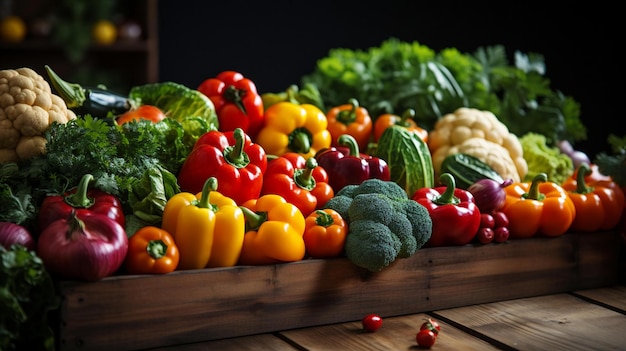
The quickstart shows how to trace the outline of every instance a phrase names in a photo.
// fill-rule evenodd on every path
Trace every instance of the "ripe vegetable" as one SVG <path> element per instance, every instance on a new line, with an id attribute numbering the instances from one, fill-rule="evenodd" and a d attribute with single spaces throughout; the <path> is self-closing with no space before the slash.
<path id="1" fill-rule="evenodd" d="M 43 261 L 46 268 L 50 273 L 65 279 L 76 279 L 90 281 L 95 281 L 111 275 L 119 269 L 123 263 L 128 250 L 128 239 L 124 228 L 117 222 L 101 214 L 85 212 L 81 213 L 73 212 L 68 218 L 56 220 L 45 228 L 38 239 L 36 251 Z"/>
<path id="2" fill-rule="evenodd" d="M 330 108 L 326 114 L 328 125 L 327 129 L 330 133 L 332 142 L 331 146 L 337 146 L 341 145 L 338 139 L 342 135 L 347 134 L 353 137 L 361 150 L 366 150 L 373 130 L 373 123 L 368 110 L 360 105 L 356 99 L 352 98 L 348 103 L 336 106 Z"/>
<path id="3" fill-rule="evenodd" d="M 128 273 L 133 274 L 165 274 L 176 270 L 180 258 L 178 249 L 171 235 L 164 230 L 154 226 L 144 226 L 134 233 L 129 240 L 129 246 L 124 265 Z"/>
<path id="4" fill-rule="evenodd" d="M 419 347 L 422 348 L 430 348 L 435 344 L 437 336 L 432 330 L 428 329 L 421 329 L 416 335 L 416 341 Z"/>
<path id="5" fill-rule="evenodd" d="M 379 315 L 375 314 L 367 314 L 362 320 L 362 325 L 364 330 L 371 333 L 375 332 L 381 328 L 382 326 L 383 321 L 381 317 Z"/>
<path id="6" fill-rule="evenodd" d="M 551 181 L 557 182 L 559 184 L 563 183 L 573 173 L 574 169 L 572 160 L 569 156 L 562 152 L 556 147 L 549 145 L 545 136 L 537 133 L 528 133 L 519 138 L 528 167 L 528 172 L 522 181 L 531 181 L 538 173 L 545 173 Z"/>
<path id="7" fill-rule="evenodd" d="M 250 199 L 255 199 L 259 197 L 263 183 L 263 174 L 267 167 L 267 158 L 264 148 L 258 144 L 252 142 L 250 138 L 240 127 L 232 131 L 227 132 L 213 131 L 207 132 L 199 138 L 193 149 L 184 162 L 178 174 L 178 182 L 183 191 L 193 193 L 201 192 L 206 181 L 211 177 L 215 177 L 220 185 L 220 193 L 235 200 L 238 205 Z"/>
<path id="8" fill-rule="evenodd" d="M 257 91 L 255 83 L 238 72 L 232 71 L 223 71 L 215 77 L 204 80 L 196 89 L 208 97 L 214 104 L 219 121 L 219 130 L 223 132 L 232 131 L 237 128 L 240 128 L 253 139 L 255 139 L 264 122 L 264 107 L 262 98 Z"/>
<path id="9" fill-rule="evenodd" d="M 504 181 L 498 172 L 495 171 L 492 167 L 481 160 L 471 155 L 462 153 L 458 153 L 446 156 L 441 165 L 440 173 L 449 173 L 455 178 L 456 186 L 459 188 L 467 190 L 467 188 L 476 182 L 481 179 L 491 179 L 499 183 L 503 183 Z"/>
<path id="10" fill-rule="evenodd" d="M 158 107 L 151 105 L 142 105 L 138 107 L 130 110 L 120 115 L 116 118 L 116 122 L 120 125 L 132 121 L 147 120 L 153 123 L 157 123 L 163 120 L 167 116 Z"/>
<path id="11" fill-rule="evenodd" d="M 76 118 L 75 112 L 69 110 L 62 98 L 52 93 L 49 83 L 40 75 L 30 68 L 0 70 L 0 163 L 11 162 L 26 160 L 44 153 L 46 142 L 44 134 L 53 122 L 64 123 Z"/>
<path id="12" fill-rule="evenodd" d="M 305 218 L 296 206 L 286 201 L 282 196 L 274 194 L 269 194 L 250 200 L 240 206 L 244 213 L 246 225 L 246 230 L 239 265 L 258 265 L 299 261 L 304 258 L 306 251 L 303 235 L 306 227 Z"/>
<path id="13" fill-rule="evenodd" d="M 328 173 L 329 183 L 335 193 L 339 191 L 344 187 L 348 185 L 357 185 L 368 179 L 378 179 L 386 181 L 390 181 L 390 173 L 388 165 L 386 161 L 380 158 L 365 154 L 360 152 L 359 146 L 355 138 L 348 134 L 345 134 L 339 137 L 338 141 L 341 146 L 331 147 L 317 153 L 315 157 L 319 165 Z"/>
<path id="14" fill-rule="evenodd" d="M 433 331 L 436 335 L 441 331 L 441 327 L 438 322 L 432 319 L 433 318 L 428 318 L 428 320 L 421 325 L 420 330 L 424 330 L 424 329 Z"/>
<path id="15" fill-rule="evenodd" d="M 404 190 L 397 183 L 375 179 L 369 179 L 358 185 L 348 185 L 338 192 L 324 207 L 333 209 L 340 213 L 344 219 L 348 219 L 349 230 L 344 247 L 346 257 L 353 263 L 372 272 L 380 271 L 398 258 L 406 258 L 411 256 L 430 238 L 432 230 L 432 222 L 427 210 L 423 206 L 408 198 Z"/>
<path id="16" fill-rule="evenodd" d="M 538 234 L 551 237 L 563 235 L 570 227 L 576 215 L 576 209 L 566 190 L 556 183 L 548 181 L 546 173 L 539 173 L 532 182 L 513 183 L 505 189 L 507 196 L 502 210 L 509 220 L 509 227 L 510 237 L 515 239 L 532 237 Z"/>
<path id="17" fill-rule="evenodd" d="M 414 119 L 415 113 L 415 109 L 408 109 L 400 116 L 391 113 L 387 113 L 379 116 L 375 119 L 373 135 L 375 142 L 378 142 L 383 133 L 388 127 L 396 125 L 405 128 L 409 131 L 414 133 L 426 143 L 428 139 L 428 131 L 418 126 Z"/>
<path id="18" fill-rule="evenodd" d="M 515 134 L 509 132 L 508 128 L 491 112 L 470 108 L 462 107 L 439 119 L 429 134 L 428 145 L 432 154 L 434 171 L 437 177 L 441 172 L 441 165 L 446 156 L 457 153 L 465 153 L 476 157 L 489 165 L 505 179 L 511 178 L 515 181 L 523 180 L 528 170 L 528 166 L 523 156 L 523 151 L 519 140 Z"/>
<path id="19" fill-rule="evenodd" d="M 306 217 L 305 222 L 305 231 L 303 235 L 307 254 L 313 258 L 319 258 L 338 257 L 343 253 L 345 241 L 348 231 L 348 225 L 338 212 L 332 209 L 325 209 L 321 210 L 316 210 Z"/>
<path id="20" fill-rule="evenodd" d="M 427 209 L 432 219 L 432 234 L 425 246 L 432 247 L 454 245 L 464 245 L 469 243 L 474 237 L 480 225 L 481 219 L 481 213 L 474 201 L 473 196 L 470 192 L 462 189 L 456 188 L 454 178 L 448 173 L 443 173 L 440 178 L 440 182 L 445 185 L 432 188 L 424 188 L 420 189 L 413 194 L 412 199 L 419 203 Z"/>
<path id="21" fill-rule="evenodd" d="M 431 154 L 426 143 L 416 134 L 403 127 L 397 126 L 387 127 L 382 134 L 372 155 L 382 159 L 386 161 L 389 167 L 390 175 L 390 180 L 396 182 L 404 189 L 408 196 L 412 195 L 417 189 L 434 186 L 434 172 Z"/>
<path id="22" fill-rule="evenodd" d="M 491 179 L 482 179 L 477 181 L 466 189 L 473 195 L 476 204 L 482 213 L 487 213 L 502 209 L 506 199 L 506 194 L 504 189 L 514 182 L 510 179 L 501 183 L 499 183 Z"/>
<path id="23" fill-rule="evenodd" d="M 35 250 L 36 244 L 35 240 L 26 227 L 10 222 L 0 222 L 0 245 L 8 250 L 14 244 L 22 245 L 29 250 Z"/>

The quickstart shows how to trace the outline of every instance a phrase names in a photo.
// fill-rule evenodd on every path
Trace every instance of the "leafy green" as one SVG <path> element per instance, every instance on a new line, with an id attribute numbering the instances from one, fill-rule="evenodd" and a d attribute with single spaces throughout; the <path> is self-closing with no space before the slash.
<path id="1" fill-rule="evenodd" d="M 210 128 L 217 130 L 218 126 L 218 120 L 214 105 L 208 97 L 199 91 L 174 82 L 161 82 L 132 87 L 129 93 L 129 98 L 139 105 L 153 105 L 159 108 L 170 118 L 172 118 L 182 123 L 185 118 L 190 117 L 199 117 L 203 119 L 208 123 Z"/>
<path id="2" fill-rule="evenodd" d="M 60 306 L 60 298 L 55 292 L 53 280 L 45 269 L 43 262 L 34 251 L 30 251 L 20 245 L 13 245 L 7 250 L 0 244 L 0 350 L 8 351 L 15 350 L 55 350 L 55 336 L 48 322 L 48 314 Z"/>
<path id="3" fill-rule="evenodd" d="M 94 176 L 93 187 L 114 195 L 121 200 L 125 213 L 132 213 L 140 195 L 151 195 L 139 207 L 145 219 L 150 215 L 161 216 L 162 200 L 178 188 L 175 176 L 191 148 L 181 142 L 185 135 L 182 124 L 173 119 L 168 118 L 157 124 L 145 120 L 129 122 L 120 126 L 107 124 L 104 120 L 95 119 L 88 115 L 63 124 L 53 123 L 46 132 L 46 153 L 19 165 L 18 170 L 10 172 L 0 179 L 0 204 L 11 204 L 11 211 L 17 215 L 22 214 L 24 222 L 33 223 L 37 213 L 31 209 L 38 209 L 43 197 L 49 194 L 60 194 L 77 185 L 83 175 L 88 173 Z M 152 182 L 146 182 L 146 179 L 154 180 L 155 170 L 159 171 L 159 179 Z M 5 189 L 13 189 L 12 194 Z M 151 206 L 147 203 L 151 201 L 155 201 Z M 164 190 L 156 195 L 157 190 Z"/>
<path id="4" fill-rule="evenodd" d="M 384 113 L 400 113 L 410 108 L 416 111 L 415 121 L 429 131 L 440 117 L 462 106 L 491 111 L 517 136 L 533 132 L 545 135 L 551 144 L 563 139 L 574 141 L 587 139 L 586 130 L 580 119 L 579 105 L 575 100 L 550 87 L 550 82 L 545 76 L 544 58 L 540 54 L 515 52 L 515 62 L 510 64 L 504 46 L 479 48 L 472 54 L 460 52 L 452 47 L 437 52 L 417 42 L 404 42 L 391 37 L 378 47 L 372 47 L 365 51 L 340 48 L 331 49 L 326 57 L 319 59 L 313 72 L 301 78 L 301 82 L 317 85 L 325 106 L 330 107 L 345 103 L 350 98 L 356 98 L 362 106 L 367 108 L 374 119 Z"/>
<path id="5" fill-rule="evenodd" d="M 541 134 L 529 132 L 519 138 L 523 151 L 524 157 L 528 165 L 528 171 L 523 181 L 531 181 L 540 173 L 545 173 L 550 181 L 560 184 L 564 182 L 568 177 L 572 175 L 574 171 L 572 159 L 561 151 L 556 147 L 548 145 L 546 137 Z"/>

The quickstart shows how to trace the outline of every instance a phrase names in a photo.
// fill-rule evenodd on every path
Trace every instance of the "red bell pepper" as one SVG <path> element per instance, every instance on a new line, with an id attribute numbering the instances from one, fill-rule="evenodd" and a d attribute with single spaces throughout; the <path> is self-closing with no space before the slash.
<path id="1" fill-rule="evenodd" d="M 479 229 L 481 218 L 480 210 L 476 204 L 473 196 L 470 192 L 460 188 L 456 188 L 455 180 L 451 174 L 447 173 L 443 173 L 440 177 L 441 183 L 445 185 L 433 188 L 422 188 L 417 190 L 411 198 L 424 206 L 428 211 L 432 219 L 432 233 L 430 239 L 424 246 L 429 247 L 464 245 L 470 243 Z"/>
<path id="2" fill-rule="evenodd" d="M 338 139 L 338 143 L 343 146 L 332 147 L 319 151 L 315 157 L 319 165 L 325 169 L 328 174 L 329 182 L 335 193 L 347 185 L 357 185 L 368 179 L 374 178 L 386 181 L 390 181 L 390 171 L 387 163 L 383 159 L 362 153 L 360 153 L 358 144 L 354 138 L 348 134 L 343 134 Z"/>
<path id="3" fill-rule="evenodd" d="M 255 83 L 238 72 L 232 71 L 223 71 L 213 78 L 207 79 L 201 83 L 197 89 L 209 98 L 214 103 L 219 123 L 219 130 L 223 132 L 233 131 L 237 128 L 241 128 L 246 133 L 254 140 L 257 134 L 263 125 L 264 117 L 264 107 L 261 95 L 257 91 Z"/>
<path id="4" fill-rule="evenodd" d="M 315 210 L 321 208 L 328 200 L 334 196 L 334 192 L 328 181 L 328 175 L 325 169 L 317 165 L 316 159 L 312 157 L 308 159 L 298 153 L 290 152 L 269 161 L 267 169 L 264 173 L 261 195 L 270 194 L 279 194 L 289 202 L 297 206 L 305 217 Z"/>
<path id="5" fill-rule="evenodd" d="M 85 174 L 79 183 L 78 187 L 74 188 L 62 195 L 48 196 L 44 198 L 39 210 L 38 219 L 38 228 L 41 232 L 50 224 L 58 219 L 68 219 L 74 210 L 79 217 L 84 213 L 91 212 L 105 215 L 121 225 L 123 228 L 125 225 L 125 217 L 121 201 L 115 196 L 94 188 L 90 189 L 89 186 L 94 177 L 90 174 Z"/>
<path id="6" fill-rule="evenodd" d="M 220 185 L 219 189 L 221 194 L 234 200 L 238 205 L 248 200 L 259 198 L 263 183 L 263 174 L 267 167 L 267 159 L 265 151 L 260 145 L 253 143 L 248 135 L 241 128 L 237 128 L 230 132 L 210 131 L 202 135 L 195 144 L 191 152 L 181 167 L 178 176 L 178 181 L 182 191 L 195 194 L 201 192 L 208 178 L 215 177 Z"/>

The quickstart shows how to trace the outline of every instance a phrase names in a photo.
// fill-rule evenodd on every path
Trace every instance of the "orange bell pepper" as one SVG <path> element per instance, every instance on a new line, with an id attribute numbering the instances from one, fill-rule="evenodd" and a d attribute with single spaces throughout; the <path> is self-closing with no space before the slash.
<path id="1" fill-rule="evenodd" d="M 625 198 L 623 191 L 616 183 L 611 180 L 589 180 L 588 176 L 592 174 L 592 170 L 588 164 L 581 164 L 575 173 L 564 181 L 561 186 L 567 191 L 575 206 L 577 215 L 572 224 L 570 230 L 588 232 L 613 229 L 617 226 L 621 219 Z"/>
<path id="2" fill-rule="evenodd" d="M 303 237 L 305 226 L 305 218 L 297 206 L 286 201 L 282 196 L 275 194 L 267 194 L 255 199 L 249 200 L 240 206 L 244 213 L 246 224 L 246 230 L 239 265 L 259 265 L 277 263 L 298 261 L 303 259 L 306 252 Z"/>
<path id="3" fill-rule="evenodd" d="M 385 130 L 390 126 L 397 125 L 406 129 L 418 135 L 419 138 L 426 142 L 428 141 L 428 131 L 418 126 L 418 124 L 413 119 L 416 113 L 414 109 L 408 109 L 400 116 L 390 113 L 380 115 L 376 120 L 374 124 L 374 139 L 377 143 Z"/>
<path id="4" fill-rule="evenodd" d="M 306 217 L 305 222 L 306 227 L 303 237 L 305 244 L 307 254 L 313 258 L 327 258 L 340 256 L 343 252 L 346 236 L 348 231 L 348 227 L 346 222 L 339 213 L 332 209 L 316 210 Z"/>
<path id="5" fill-rule="evenodd" d="M 337 139 L 342 135 L 349 134 L 356 140 L 360 150 L 367 150 L 369 141 L 373 130 L 373 123 L 369 112 L 366 108 L 359 106 L 357 99 L 350 99 L 349 103 L 333 107 L 326 114 L 328 122 L 328 127 L 332 140 L 332 146 L 340 146 Z"/>
<path id="6" fill-rule="evenodd" d="M 514 239 L 528 238 L 538 235 L 553 237 L 564 234 L 570 227 L 576 216 L 576 209 L 567 191 L 558 184 L 548 181 L 546 173 L 540 173 L 530 182 L 517 182 L 505 187 L 506 199 L 502 210 L 509 220 L 509 238 Z"/>
<path id="7" fill-rule="evenodd" d="M 171 235 L 166 231 L 155 226 L 146 226 L 141 228 L 132 235 L 129 240 L 128 251 L 125 260 L 125 267 L 128 273 L 133 274 L 166 274 L 176 270 L 179 262 L 179 251 Z"/>

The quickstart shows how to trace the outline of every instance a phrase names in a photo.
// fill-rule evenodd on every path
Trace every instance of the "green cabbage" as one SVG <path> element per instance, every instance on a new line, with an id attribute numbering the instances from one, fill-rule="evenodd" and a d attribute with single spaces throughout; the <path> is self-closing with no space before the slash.
<path id="1" fill-rule="evenodd" d="M 519 138 L 523 151 L 523 155 L 528 165 L 528 172 L 523 181 L 532 181 L 537 174 L 544 173 L 548 176 L 548 180 L 558 184 L 563 183 L 568 177 L 572 175 L 574 170 L 573 163 L 570 157 L 563 153 L 556 147 L 552 147 L 547 144 L 547 140 L 544 135 L 530 132 Z"/>

